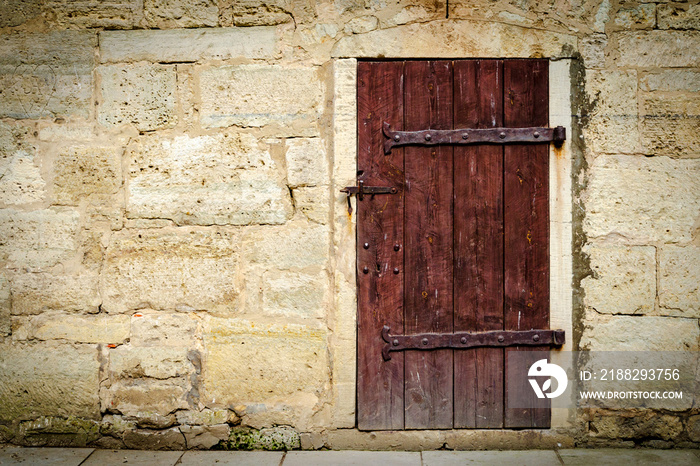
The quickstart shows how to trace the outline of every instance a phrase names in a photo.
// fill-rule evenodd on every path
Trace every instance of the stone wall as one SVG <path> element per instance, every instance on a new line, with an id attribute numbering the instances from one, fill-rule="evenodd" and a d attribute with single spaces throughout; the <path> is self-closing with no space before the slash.
<path id="1" fill-rule="evenodd" d="M 567 427 L 549 432 L 358 433 L 354 427 L 354 221 L 337 189 L 354 178 L 354 58 L 539 57 L 571 59 L 573 207 L 573 276 L 560 278 L 573 286 L 574 347 L 593 350 L 698 349 L 700 300 L 700 9 L 697 2 L 592 0 L 502 1 L 312 0 L 5 0 L 0 7 L 0 441 L 32 445 L 86 445 L 160 448 L 261 447 L 272 448 L 417 448 L 542 447 L 556 444 L 700 442 L 700 412 L 579 412 Z"/>

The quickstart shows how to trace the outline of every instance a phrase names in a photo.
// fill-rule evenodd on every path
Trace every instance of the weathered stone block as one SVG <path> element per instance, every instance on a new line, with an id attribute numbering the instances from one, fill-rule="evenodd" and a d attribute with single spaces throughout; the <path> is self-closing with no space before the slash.
<path id="1" fill-rule="evenodd" d="M 330 214 L 330 188 L 326 186 L 320 186 L 318 187 L 300 187 L 293 190 L 294 203 L 297 209 L 300 211 L 310 220 L 320 224 L 324 224 L 328 223 Z"/>
<path id="2" fill-rule="evenodd" d="M 640 80 L 640 89 L 644 91 L 677 91 L 700 92 L 700 72 L 692 70 L 678 69 L 680 70 L 667 70 L 645 74 Z"/>
<path id="3" fill-rule="evenodd" d="M 291 187 L 306 186 L 314 186 L 322 184 L 328 184 L 328 164 L 324 147 L 320 138 L 295 138 L 288 141 L 288 146 L 286 154 L 287 170 L 287 179 Z"/>
<path id="4" fill-rule="evenodd" d="M 233 414 L 232 412 L 226 409 L 205 409 L 201 411 L 179 411 L 176 413 L 178 425 L 188 425 L 197 426 L 201 425 L 206 426 L 213 426 L 227 423 Z"/>
<path id="5" fill-rule="evenodd" d="M 0 28 L 9 27 L 15 27 L 21 25 L 30 20 L 38 16 L 41 12 L 40 3 L 33 0 L 5 0 L 0 5 Z"/>
<path id="6" fill-rule="evenodd" d="M 25 416 L 30 418 L 40 416 L 74 416 L 89 419 L 98 419 L 100 414 L 98 397 L 99 369 L 98 354 L 95 346 L 83 345 L 79 346 L 48 344 L 31 345 L 5 344 L 0 349 L 0 419 L 4 421 L 13 421 Z"/>
<path id="7" fill-rule="evenodd" d="M 125 231 L 114 234 L 107 250 L 100 288 L 103 299 L 103 308 L 109 312 L 126 312 L 134 309 L 145 308 L 186 311 L 193 310 L 205 310 L 215 312 L 229 312 L 236 308 L 238 262 L 239 246 L 236 233 L 214 229 L 201 230 L 189 229 L 164 229 L 135 232 Z"/>
<path id="8" fill-rule="evenodd" d="M 160 312 L 144 314 L 140 313 L 132 315 L 131 322 L 131 343 L 136 346 L 154 347 L 171 346 L 190 347 L 194 346 L 196 340 L 197 322 L 198 321 L 186 314 L 174 313 L 163 313 Z"/>
<path id="9" fill-rule="evenodd" d="M 645 68 L 654 67 L 695 67 L 700 65 L 700 32 L 694 31 L 650 31 L 648 32 L 623 32 L 615 35 L 617 39 L 620 56 L 616 62 L 616 66 Z"/>
<path id="10" fill-rule="evenodd" d="M 226 224 L 244 225 L 253 223 L 264 224 L 281 224 L 290 219 L 293 211 L 289 190 L 285 184 L 283 171 L 272 158 L 268 147 L 258 143 L 256 138 L 248 134 L 225 133 L 212 136 L 203 136 L 192 138 L 183 135 L 170 140 L 157 137 L 145 138 L 130 151 L 130 171 L 128 215 L 132 217 L 157 218 L 168 218 L 179 224 L 221 225 Z"/>
<path id="11" fill-rule="evenodd" d="M 193 1 L 185 0 L 144 0 L 144 7 L 145 17 L 149 27 L 162 28 L 182 28 L 205 27 L 215 27 L 218 23 L 218 14 L 219 12 L 216 0 L 197 0 Z"/>
<path id="12" fill-rule="evenodd" d="M 74 254 L 76 249 L 75 235 L 77 234 L 79 215 L 75 210 L 63 208 L 49 208 L 49 209 L 27 212 L 8 209 L 0 210 L 0 261 L 8 261 L 8 267 L 15 268 L 23 267 L 32 269 L 52 266 L 68 258 Z"/>
<path id="13" fill-rule="evenodd" d="M 5 148 L 0 146 L 0 171 L 3 175 L 0 179 L 0 204 L 11 205 L 31 204 L 44 201 L 46 184 L 43 179 L 35 156 L 35 152 L 33 148 L 26 150 L 2 150 Z M 0 131 L 4 133 L 4 125 L 0 125 Z M 0 135 L 0 144 L 4 142 Z"/>
<path id="14" fill-rule="evenodd" d="M 81 343 L 121 344 L 129 337 L 129 316 L 109 316 L 105 315 L 87 316 L 79 316 L 61 313 L 49 312 L 35 316 L 15 318 L 13 324 L 13 340 L 64 340 Z"/>
<path id="15" fill-rule="evenodd" d="M 221 425 L 207 426 L 181 426 L 180 429 L 185 438 L 187 449 L 198 449 L 207 450 L 218 444 L 220 442 L 229 438 L 229 426 L 226 424 L 219 424 Z"/>
<path id="16" fill-rule="evenodd" d="M 205 344 L 208 350 L 208 356 L 205 363 L 205 372 L 207 376 L 205 381 L 206 397 L 219 405 L 234 406 L 243 403 L 268 401 L 302 392 L 320 392 L 328 382 L 328 370 L 326 332 L 320 327 L 253 323 L 247 321 L 213 318 L 207 324 L 205 332 Z"/>
<path id="17" fill-rule="evenodd" d="M 74 416 L 69 416 L 68 418 L 58 417 L 43 417 L 25 422 L 20 422 L 18 431 L 23 446 L 50 447 L 85 447 L 89 443 L 96 440 L 100 437 L 99 427 L 99 423 L 95 421 L 82 419 Z"/>
<path id="18" fill-rule="evenodd" d="M 242 247 L 246 260 L 251 263 L 272 266 L 279 269 L 298 269 L 310 266 L 320 267 L 327 263 L 329 247 L 329 232 L 326 227 L 318 225 L 310 225 L 305 222 L 296 222 L 283 226 L 250 228 L 244 237 Z"/>
<path id="19" fill-rule="evenodd" d="M 665 157 L 648 158 L 636 156 L 600 156 L 590 165 L 590 174 L 585 203 L 586 213 L 584 228 L 589 238 L 599 237 L 615 233 L 635 242 L 646 241 L 687 242 L 691 240 L 695 222 L 700 211 L 700 203 L 696 187 L 700 185 L 700 160 L 676 160 Z"/>
<path id="20" fill-rule="evenodd" d="M 637 71 L 593 71 L 587 72 L 586 91 L 594 104 L 589 124 L 585 131 L 586 138 L 592 150 L 597 153 L 640 153 L 640 135 L 638 127 L 639 122 L 636 97 L 637 93 Z"/>
<path id="21" fill-rule="evenodd" d="M 143 377 L 158 379 L 165 379 L 189 375 L 195 369 L 188 357 L 188 348 L 163 347 L 159 348 L 126 346 L 122 345 L 109 351 L 110 362 L 109 369 L 111 378 L 122 379 L 128 378 L 135 379 Z"/>
<path id="22" fill-rule="evenodd" d="M 700 442 L 700 415 L 696 415 L 694 416 L 690 416 L 687 421 L 687 429 L 688 435 L 691 441 L 696 442 Z"/>
<path id="23" fill-rule="evenodd" d="M 175 126 L 177 119 L 175 96 L 176 90 L 176 74 L 174 66 L 166 65 L 108 65 L 98 68 L 101 79 L 102 102 L 99 108 L 99 122 L 108 127 L 132 124 L 140 131 L 151 131 Z"/>
<path id="24" fill-rule="evenodd" d="M 658 6 L 658 25 L 659 29 L 700 29 L 700 5 L 686 2 L 685 3 L 663 4 Z"/>
<path id="25" fill-rule="evenodd" d="M 494 22 L 474 21 L 437 20 L 427 23 L 416 23 L 372 31 L 368 33 L 346 36 L 340 39 L 332 50 L 331 55 L 336 58 L 348 57 L 367 58 L 377 58 L 387 56 L 421 58 L 452 57 L 480 57 L 489 56 L 510 57 L 537 56 L 556 57 L 569 57 L 577 48 L 577 40 L 576 36 Z"/>
<path id="26" fill-rule="evenodd" d="M 235 125 L 257 127 L 272 124 L 283 126 L 292 125 L 291 131 L 298 127 L 315 128 L 321 111 L 322 87 L 316 68 L 288 68 L 266 65 L 217 66 L 203 70 L 200 79 L 202 105 L 201 114 L 202 125 L 206 127 L 223 127 Z"/>
<path id="27" fill-rule="evenodd" d="M 659 305 L 664 308 L 663 313 L 670 315 L 676 315 L 688 317 L 700 317 L 700 247 L 692 245 L 683 247 L 672 245 L 661 246 L 659 266 Z"/>
<path id="28" fill-rule="evenodd" d="M 35 273 L 17 274 L 12 279 L 12 314 L 17 315 L 27 315 L 38 314 L 50 310 L 71 311 L 97 313 L 100 302 L 98 287 L 98 277 L 96 273 L 84 272 L 79 274 L 69 275 L 46 273 Z"/>
<path id="29" fill-rule="evenodd" d="M 579 44 L 579 49 L 583 58 L 586 69 L 599 69 L 605 67 L 605 48 L 607 47 L 608 41 L 606 34 L 594 34 L 580 39 Z"/>
<path id="30" fill-rule="evenodd" d="M 645 96 L 644 101 L 645 112 L 642 122 L 642 134 L 645 152 L 654 155 L 667 155 L 673 157 L 700 157 L 700 134 L 698 122 L 700 115 L 700 99 L 697 95 L 671 96 L 652 95 Z"/>
<path id="31" fill-rule="evenodd" d="M 123 28 L 127 29 L 139 25 L 143 18 L 143 0 L 45 0 L 45 6 L 51 21 L 62 27 L 75 28 L 92 28 L 103 27 L 112 29 L 117 28 Z"/>
<path id="32" fill-rule="evenodd" d="M 111 383 L 110 387 L 101 390 L 100 396 L 105 408 L 135 418 L 151 417 L 155 414 L 166 416 L 179 409 L 190 409 L 187 397 L 190 387 L 186 381 L 180 378 L 165 380 L 141 379 L 126 379 Z"/>
<path id="33" fill-rule="evenodd" d="M 651 29 L 655 26 L 656 20 L 656 4 L 641 4 L 620 9 L 615 15 L 614 24 L 617 28 L 626 29 Z"/>
<path id="34" fill-rule="evenodd" d="M 61 204 L 76 205 L 81 197 L 93 194 L 108 194 L 115 193 L 122 184 L 121 173 L 121 152 L 119 148 L 113 147 L 94 147 L 81 145 L 68 147 L 60 151 L 54 164 L 54 184 L 53 191 L 55 200 Z"/>
<path id="35" fill-rule="evenodd" d="M 624 246 L 612 244 L 594 244 L 587 245 L 584 251 L 590 258 L 593 277 L 587 277 L 581 282 L 585 292 L 585 300 L 586 306 L 595 309 L 598 313 L 621 314 L 649 314 L 654 310 L 656 291 L 656 248 L 649 246 Z"/>
<path id="36" fill-rule="evenodd" d="M 8 281 L 4 275 L 0 275 L 0 336 L 9 335 L 11 331 L 10 314 L 11 316 L 11 301 L 10 286 Z"/>
<path id="37" fill-rule="evenodd" d="M 588 313 L 581 343 L 581 349 L 593 351 L 697 351 L 700 334 L 697 319 L 683 319 L 672 317 L 632 316 L 607 316 Z"/>
<path id="38" fill-rule="evenodd" d="M 164 63 L 177 62 L 188 62 L 202 60 L 225 60 L 235 58 L 260 59 L 271 58 L 276 55 L 277 35 L 274 27 L 243 28 L 193 29 L 163 30 L 103 31 L 100 35 L 100 44 L 101 60 L 105 63 L 147 61 Z"/>
<path id="39" fill-rule="evenodd" d="M 46 33 L 8 34 L 0 36 L 0 87 L 3 91 L 0 95 L 0 117 L 21 118 L 35 118 L 74 115 L 87 118 L 91 113 L 92 87 L 92 72 L 95 64 L 94 51 L 96 44 L 96 34 L 92 32 L 64 31 Z"/>
<path id="40" fill-rule="evenodd" d="M 628 415 L 612 415 L 596 416 L 590 423 L 590 427 L 593 432 L 593 436 L 603 438 L 618 439 L 661 438 L 667 440 L 675 439 L 683 430 L 683 424 L 677 416 L 668 415 L 651 412 L 644 413 L 638 412 L 639 413 Z"/>
<path id="41" fill-rule="evenodd" d="M 294 21 L 297 25 L 311 20 L 316 16 L 315 7 L 315 2 L 290 0 L 223 0 L 219 2 L 220 8 L 220 17 L 222 25 L 251 26 L 276 25 Z"/>
<path id="42" fill-rule="evenodd" d="M 328 289 L 328 277 L 323 273 L 319 275 L 313 275 L 291 272 L 282 272 L 268 271 L 263 276 L 263 313 L 267 315 L 280 315 L 306 318 L 313 317 L 321 317 L 325 314 L 324 305 Z"/>
<path id="43" fill-rule="evenodd" d="M 352 33 L 355 34 L 363 34 L 377 29 L 379 25 L 378 17 L 368 15 L 352 18 L 345 26 L 345 32 L 348 34 Z"/>
<path id="44" fill-rule="evenodd" d="M 130 449 L 145 450 L 183 450 L 187 447 L 184 435 L 177 428 L 172 428 L 165 430 L 153 430 L 141 429 L 125 431 L 123 439 L 126 447 Z"/>

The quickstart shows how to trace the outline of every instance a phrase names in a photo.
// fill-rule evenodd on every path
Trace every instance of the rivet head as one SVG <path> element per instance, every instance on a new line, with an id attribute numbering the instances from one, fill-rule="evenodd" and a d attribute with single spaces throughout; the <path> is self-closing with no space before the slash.
<path id="1" fill-rule="evenodd" d="M 539 335 L 534 335 L 533 337 L 533 341 L 539 341 L 540 339 Z"/>
<path id="2" fill-rule="evenodd" d="M 465 337 L 461 337 L 460 341 L 462 344 L 466 344 L 467 342 L 467 338 Z"/>
<path id="3" fill-rule="evenodd" d="M 503 139 L 506 137 L 506 133 L 505 132 L 501 132 L 499 135 L 500 138 Z"/>
<path id="4" fill-rule="evenodd" d="M 462 135 L 462 139 L 466 139 L 464 140 L 468 139 L 468 135 L 469 134 L 465 133 Z"/>
<path id="5" fill-rule="evenodd" d="M 538 132 L 534 132 L 533 136 L 535 137 L 533 138 L 537 138 L 536 139 L 540 137 L 540 133 Z"/>
<path id="6" fill-rule="evenodd" d="M 369 249 L 369 243 L 364 243 L 363 246 L 364 249 Z"/>
<path id="7" fill-rule="evenodd" d="M 399 345 L 399 341 L 398 339 L 394 339 L 392 342 L 393 346 L 397 346 Z"/>
<path id="8" fill-rule="evenodd" d="M 431 134 L 426 134 L 425 136 L 425 140 L 428 141 L 430 141 L 432 138 Z"/>
<path id="9" fill-rule="evenodd" d="M 391 193 L 394 194 L 397 192 L 397 188 L 393 187 L 390 190 Z"/>
<path id="10" fill-rule="evenodd" d="M 400 136 L 399 135 L 395 135 L 394 138 L 394 140 L 398 142 L 400 140 Z"/>
<path id="11" fill-rule="evenodd" d="M 369 268 L 365 266 L 363 269 L 363 273 L 366 274 L 368 274 L 369 270 Z"/>
<path id="12" fill-rule="evenodd" d="M 393 271 L 394 274 L 399 274 L 399 268 L 394 268 Z"/>
<path id="13" fill-rule="evenodd" d="M 428 339 L 427 338 L 423 338 L 422 340 L 422 344 L 425 345 L 429 344 L 428 343 Z"/>
<path id="14" fill-rule="evenodd" d="M 395 244 L 394 247 L 394 251 L 398 251 L 400 250 L 400 246 L 399 244 Z"/>
<path id="15" fill-rule="evenodd" d="M 498 341 L 502 343 L 503 341 L 504 343 L 505 338 L 504 340 L 504 336 L 500 335 L 499 337 L 498 335 Z"/>

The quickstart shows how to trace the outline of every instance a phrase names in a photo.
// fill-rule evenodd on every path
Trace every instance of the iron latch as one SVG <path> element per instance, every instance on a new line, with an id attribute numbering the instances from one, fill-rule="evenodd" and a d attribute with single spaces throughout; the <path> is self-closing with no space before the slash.
<path id="1" fill-rule="evenodd" d="M 356 186 L 349 186 L 341 189 L 340 191 L 347 194 L 348 208 L 348 212 L 352 214 L 352 208 L 350 198 L 353 194 L 357 196 L 358 200 L 362 201 L 364 199 L 364 195 L 369 195 L 373 196 L 379 194 L 395 194 L 399 191 L 394 187 L 365 186 L 364 181 L 360 180 Z"/>
<path id="2" fill-rule="evenodd" d="M 562 125 L 554 128 L 542 127 L 470 129 L 403 131 L 392 131 L 389 123 L 383 122 L 383 132 L 386 139 L 384 143 L 384 152 L 388 155 L 391 151 L 392 147 L 410 145 L 442 145 L 447 144 L 460 145 L 483 144 L 534 143 L 554 142 L 556 147 L 560 147 L 566 138 L 566 130 Z"/>
<path id="3" fill-rule="evenodd" d="M 430 333 L 410 335 L 390 335 L 390 327 L 385 325 L 382 330 L 382 337 L 386 344 L 382 350 L 382 355 L 385 361 L 391 360 L 390 352 L 394 351 L 415 350 L 452 349 L 465 349 L 477 347 L 541 346 L 559 347 L 565 343 L 565 331 L 560 329 L 554 330 L 530 330 L 520 331 L 504 330 L 480 332 L 468 332 L 441 334 Z"/>

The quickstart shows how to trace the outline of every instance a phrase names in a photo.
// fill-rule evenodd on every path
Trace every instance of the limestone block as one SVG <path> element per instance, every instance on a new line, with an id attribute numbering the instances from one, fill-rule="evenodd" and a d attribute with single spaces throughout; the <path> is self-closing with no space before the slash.
<path id="1" fill-rule="evenodd" d="M 590 122 L 585 132 L 586 138 L 592 150 L 597 153 L 640 153 L 640 135 L 638 127 L 637 90 L 637 71 L 596 71 L 592 70 L 587 73 L 586 88 L 590 100 L 594 101 L 594 108 L 590 116 Z"/>
<path id="2" fill-rule="evenodd" d="M 159 310 L 205 310 L 215 312 L 231 311 L 236 308 L 239 243 L 236 233 L 214 229 L 201 230 L 191 229 L 156 229 L 137 232 L 125 231 L 113 234 L 107 250 L 100 288 L 103 299 L 103 309 L 109 312 L 126 312 L 130 310 L 148 308 Z"/>
<path id="3" fill-rule="evenodd" d="M 659 29 L 700 29 L 700 5 L 688 3 L 663 4 L 658 6 L 658 25 Z"/>
<path id="4" fill-rule="evenodd" d="M 240 320 L 212 318 L 207 325 L 204 338 L 208 353 L 204 368 L 206 375 L 205 381 L 206 397 L 219 405 L 235 406 L 241 403 L 260 403 L 279 397 L 289 396 L 299 392 L 316 393 L 323 390 L 328 381 L 327 338 L 325 330 L 320 326 L 285 325 L 256 323 Z"/>
<path id="5" fill-rule="evenodd" d="M 0 204 L 11 205 L 29 204 L 44 201 L 46 184 L 43 179 L 33 149 L 8 152 L 0 148 L 0 188 Z"/>
<path id="6" fill-rule="evenodd" d="M 659 304 L 668 315 L 676 315 L 688 317 L 700 317 L 700 247 L 692 245 L 683 247 L 672 245 L 663 245 L 660 250 L 659 273 Z"/>
<path id="7" fill-rule="evenodd" d="M 0 275 L 0 336 L 10 335 L 11 331 L 10 317 L 11 311 L 11 301 L 10 286 L 8 281 L 4 275 Z"/>
<path id="8" fill-rule="evenodd" d="M 182 425 L 199 426 L 213 426 L 227 423 L 233 413 L 226 409 L 205 409 L 201 411 L 194 411 L 188 410 L 178 411 L 176 414 L 178 424 Z"/>
<path id="9" fill-rule="evenodd" d="M 98 422 L 73 416 L 67 418 L 42 416 L 36 419 L 19 423 L 18 433 L 23 446 L 52 447 L 85 447 L 89 443 L 98 439 L 100 435 Z M 40 461 L 38 455 L 33 458 L 28 457 L 30 463 L 33 459 Z M 61 463 L 60 459 L 51 454 L 52 459 Z M 78 461 L 83 458 L 74 459 Z"/>
<path id="10" fill-rule="evenodd" d="M 5 0 L 0 5 L 0 28 L 9 27 L 15 27 L 21 25 L 30 20 L 38 16 L 41 12 L 39 3 L 34 0 Z"/>
<path id="11" fill-rule="evenodd" d="M 304 318 L 323 317 L 325 313 L 324 304 L 326 300 L 328 291 L 328 278 L 325 273 L 314 275 L 292 272 L 286 272 L 268 271 L 263 274 L 263 315 L 279 315 Z"/>
<path id="12" fill-rule="evenodd" d="M 368 33 L 345 36 L 338 41 L 331 53 L 333 58 L 354 57 L 358 58 L 399 57 L 424 58 L 456 57 L 474 57 L 495 56 L 507 58 L 528 56 L 569 57 L 577 48 L 577 40 L 575 36 L 493 22 L 471 21 L 437 20 L 426 23 L 416 23 L 372 31 Z"/>
<path id="13" fill-rule="evenodd" d="M 135 379 L 143 377 L 158 379 L 165 379 L 189 375 L 195 369 L 188 357 L 188 348 L 160 347 L 139 347 L 122 345 L 110 350 L 109 355 L 110 363 L 109 368 L 110 376 L 114 379 Z"/>
<path id="14" fill-rule="evenodd" d="M 594 437 L 614 439 L 657 438 L 661 438 L 665 440 L 671 440 L 676 438 L 683 430 L 683 424 L 677 416 L 648 412 L 646 413 L 638 413 L 630 415 L 597 416 L 589 423 Z"/>
<path id="15" fill-rule="evenodd" d="M 638 156 L 599 156 L 590 166 L 590 176 L 585 201 L 586 216 L 583 223 L 589 238 L 600 237 L 614 233 L 636 242 L 645 241 L 687 242 L 691 240 L 695 222 L 700 211 L 700 200 L 697 195 L 697 188 L 700 184 L 700 160 L 685 159 L 681 160 L 664 157 L 647 158 Z"/>
<path id="16" fill-rule="evenodd" d="M 176 416 L 173 414 L 163 415 L 156 413 L 140 413 L 135 417 L 136 421 L 137 427 L 146 428 L 164 429 L 173 426 L 176 422 Z"/>
<path id="17" fill-rule="evenodd" d="M 234 58 L 260 59 L 271 58 L 276 55 L 277 41 L 275 27 L 252 27 L 243 28 L 191 29 L 161 30 L 107 31 L 100 32 L 100 55 L 103 63 L 147 61 L 164 63 L 197 61 L 202 60 L 226 60 Z"/>
<path id="18" fill-rule="evenodd" d="M 68 258 L 75 253 L 76 245 L 75 236 L 78 230 L 79 215 L 76 210 L 64 208 L 50 208 L 45 210 L 29 211 L 20 211 L 9 209 L 0 210 L 0 261 L 7 261 L 9 267 L 16 268 L 23 267 L 32 269 L 52 266 Z"/>
<path id="19" fill-rule="evenodd" d="M 584 252 L 589 255 L 594 276 L 583 279 L 582 286 L 585 291 L 585 300 L 586 306 L 595 309 L 598 313 L 613 314 L 649 314 L 654 310 L 656 291 L 656 249 L 651 246 L 625 246 L 605 243 L 597 244 L 593 243 L 584 248 Z"/>
<path id="20" fill-rule="evenodd" d="M 284 68 L 279 66 L 261 65 L 224 66 L 208 68 L 201 72 L 200 79 L 202 105 L 201 110 L 201 122 L 204 127 L 223 127 L 235 125 L 257 127 L 273 124 L 281 126 L 292 125 L 292 131 L 299 127 L 308 128 L 315 128 L 321 111 L 322 95 L 322 86 L 315 68 Z"/>
<path id="21" fill-rule="evenodd" d="M 328 183 L 328 164 L 324 147 L 320 138 L 295 138 L 288 141 L 288 146 L 286 154 L 287 170 L 287 179 L 291 187 L 306 186 L 314 186 Z"/>
<path id="22" fill-rule="evenodd" d="M 99 365 L 96 347 L 89 345 L 80 346 L 48 344 L 31 345 L 5 344 L 0 349 L 0 419 L 4 421 L 13 421 L 25 416 L 29 418 L 40 416 L 74 416 L 89 419 L 99 419 L 98 382 Z"/>
<path id="23" fill-rule="evenodd" d="M 245 259 L 250 263 L 273 267 L 283 270 L 288 269 L 298 269 L 311 266 L 318 268 L 323 266 L 328 262 L 329 246 L 329 231 L 325 226 L 317 225 L 311 225 L 305 222 L 295 222 L 284 226 L 263 227 L 249 228 L 244 236 L 242 248 Z"/>
<path id="24" fill-rule="evenodd" d="M 347 22 L 344 29 L 347 34 L 353 33 L 354 34 L 361 34 L 369 32 L 377 29 L 379 24 L 377 17 L 369 15 L 363 16 L 356 17 Z"/>
<path id="25" fill-rule="evenodd" d="M 696 415 L 694 416 L 690 416 L 687 421 L 687 429 L 689 438 L 694 442 L 700 442 L 700 415 Z"/>
<path id="26" fill-rule="evenodd" d="M 73 115 L 86 118 L 91 114 L 92 88 L 92 72 L 95 64 L 94 49 L 96 45 L 96 34 L 88 31 L 57 31 L 48 33 L 5 34 L 0 39 L 0 88 L 4 90 L 0 95 L 0 117 L 21 118 L 35 118 Z"/>
<path id="27" fill-rule="evenodd" d="M 287 0 L 223 0 L 219 2 L 220 8 L 220 14 L 222 25 L 251 26 L 276 25 L 294 21 L 297 25 L 311 21 L 316 16 L 315 3 L 311 1 Z"/>
<path id="28" fill-rule="evenodd" d="M 97 273 L 91 272 L 81 272 L 76 274 L 33 273 L 16 274 L 12 279 L 12 314 L 17 315 L 31 315 L 38 314 L 51 310 L 97 313 L 100 302 Z"/>
<path id="29" fill-rule="evenodd" d="M 131 124 L 141 131 L 151 131 L 175 126 L 177 119 L 175 96 L 176 90 L 176 72 L 174 66 L 166 65 L 148 65 L 109 65 L 101 66 L 98 71 L 101 78 L 102 103 L 99 108 L 99 121 L 102 125 L 110 127 Z"/>
<path id="30" fill-rule="evenodd" d="M 231 449 L 252 450 L 294 450 L 301 447 L 299 434 L 296 430 L 288 426 L 277 426 L 255 430 L 247 428 L 236 428 L 231 431 L 228 444 Z"/>
<path id="31" fill-rule="evenodd" d="M 54 164 L 54 184 L 53 191 L 55 200 L 61 204 L 76 205 L 81 197 L 93 194 L 108 194 L 115 193 L 122 184 L 121 173 L 121 150 L 116 147 L 96 147 L 79 145 L 65 148 L 59 152 Z"/>
<path id="32" fill-rule="evenodd" d="M 644 96 L 644 114 L 642 122 L 642 134 L 645 153 L 655 155 L 667 155 L 673 157 L 700 157 L 700 135 L 698 121 L 700 114 L 700 98 L 695 94 L 664 96 L 650 95 Z"/>
<path id="33" fill-rule="evenodd" d="M 303 213 L 309 220 L 320 224 L 324 224 L 328 223 L 330 214 L 330 188 L 326 186 L 320 186 L 318 187 L 301 187 L 293 189 L 294 203 L 297 209 Z"/>
<path id="34" fill-rule="evenodd" d="M 186 398 L 190 388 L 189 384 L 181 378 L 165 380 L 141 379 L 126 379 L 113 382 L 110 387 L 101 390 L 100 397 L 106 408 L 127 416 L 139 418 L 156 414 L 166 416 L 179 409 L 190 409 Z"/>
<path id="35" fill-rule="evenodd" d="M 144 11 L 146 20 L 149 27 L 156 28 L 183 28 L 206 27 L 215 27 L 218 23 L 218 8 L 216 0 L 144 0 Z"/>
<path id="36" fill-rule="evenodd" d="M 602 351 L 697 351 L 700 334 L 697 319 L 684 319 L 673 317 L 639 316 L 607 316 L 588 313 L 585 326 L 581 341 L 581 350 Z"/>
<path id="37" fill-rule="evenodd" d="M 130 449 L 145 450 L 183 450 L 187 447 L 185 438 L 178 428 L 172 428 L 164 430 L 155 430 L 139 429 L 126 431 L 123 438 L 125 446 Z"/>
<path id="38" fill-rule="evenodd" d="M 647 3 L 619 9 L 615 16 L 614 24 L 617 28 L 624 29 L 650 29 L 654 28 L 656 21 L 656 5 Z"/>
<path id="39" fill-rule="evenodd" d="M 52 312 L 48 312 L 36 316 L 15 318 L 13 328 L 13 340 L 64 340 L 81 343 L 121 344 L 129 337 L 129 316 L 112 316 L 103 315 L 87 316 L 81 316 Z"/>
<path id="40" fill-rule="evenodd" d="M 644 91 L 671 91 L 700 92 L 700 72 L 692 70 L 681 69 L 677 70 L 666 70 L 658 72 L 652 72 L 644 75 L 640 80 L 640 89 Z"/>
<path id="41" fill-rule="evenodd" d="M 187 449 L 194 449 L 209 450 L 220 442 L 229 438 L 229 426 L 226 424 L 219 424 L 221 425 L 207 426 L 181 426 L 180 429 L 185 438 Z"/>
<path id="42" fill-rule="evenodd" d="M 656 31 L 645 32 L 623 32 L 616 34 L 620 56 L 616 62 L 617 66 L 624 67 L 628 66 L 641 68 L 658 67 L 697 67 L 700 63 L 700 32 L 694 31 Z"/>
<path id="43" fill-rule="evenodd" d="M 189 315 L 178 313 L 138 313 L 133 315 L 131 319 L 131 343 L 136 346 L 154 347 L 173 346 L 192 347 L 196 344 L 197 321 Z"/>
<path id="44" fill-rule="evenodd" d="M 579 49 L 583 58 L 586 69 L 599 69 L 605 67 L 605 48 L 607 47 L 608 41 L 606 34 L 594 34 L 594 35 L 583 37 L 579 42 Z"/>
<path id="45" fill-rule="evenodd" d="M 50 21 L 61 27 L 76 28 L 84 29 L 101 27 L 113 29 L 127 29 L 139 25 L 143 18 L 143 0 L 44 0 L 45 7 L 49 15 Z"/>
<path id="46" fill-rule="evenodd" d="M 168 218 L 179 224 L 219 225 L 230 224 L 239 225 L 256 224 L 281 224 L 290 219 L 293 210 L 289 190 L 285 184 L 283 171 L 271 157 L 268 147 L 258 143 L 257 139 L 249 134 L 224 133 L 216 135 L 195 137 L 180 136 L 173 139 L 157 137 L 146 138 L 130 150 L 130 173 L 128 211 L 129 217 L 158 218 Z"/>

